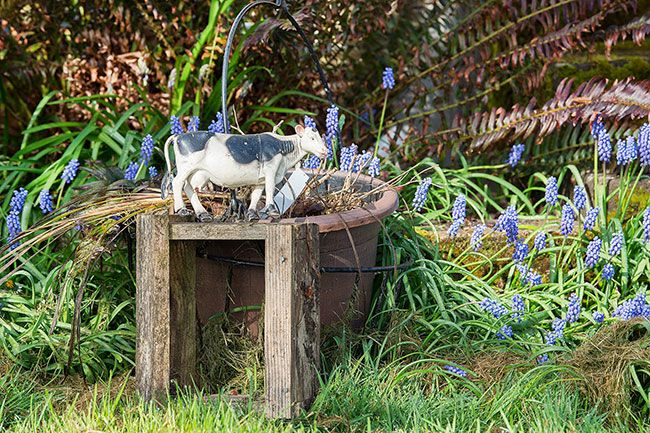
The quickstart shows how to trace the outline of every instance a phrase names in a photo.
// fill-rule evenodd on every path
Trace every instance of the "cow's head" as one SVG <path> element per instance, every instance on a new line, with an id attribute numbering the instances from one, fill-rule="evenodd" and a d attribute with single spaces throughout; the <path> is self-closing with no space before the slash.
<path id="1" fill-rule="evenodd" d="M 295 128 L 295 132 L 300 138 L 300 145 L 303 150 L 316 155 L 321 159 L 325 159 L 327 157 L 328 149 L 323 139 L 317 131 L 310 127 L 305 127 L 298 124 Z"/>

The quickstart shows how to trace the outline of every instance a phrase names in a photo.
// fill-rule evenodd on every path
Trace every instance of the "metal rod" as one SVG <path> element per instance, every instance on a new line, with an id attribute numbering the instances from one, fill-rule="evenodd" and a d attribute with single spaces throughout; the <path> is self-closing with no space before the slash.
<path id="1" fill-rule="evenodd" d="M 230 127 L 228 116 L 227 95 L 228 88 L 227 83 L 228 79 L 229 59 L 236 30 L 246 13 L 256 6 L 263 4 L 271 5 L 276 9 L 282 9 L 291 23 L 302 39 L 318 72 L 320 80 L 326 93 L 327 98 L 331 105 L 335 105 L 332 93 L 327 80 L 325 73 L 315 52 L 313 46 L 298 23 L 288 10 L 288 6 L 285 0 L 255 0 L 243 8 L 236 17 L 229 32 L 224 52 L 224 56 L 222 68 L 222 80 L 221 87 L 222 111 L 225 133 L 229 133 Z M 337 137 L 340 147 L 341 138 L 337 128 Z"/>
<path id="2" fill-rule="evenodd" d="M 320 269 L 322 273 L 373 273 L 386 272 L 394 270 L 400 270 L 408 268 L 414 263 L 411 259 L 407 262 L 396 266 L 392 265 L 390 266 L 358 267 L 321 267 Z M 236 259 L 230 257 L 210 255 L 211 254 L 197 252 L 197 257 L 206 259 L 213 261 L 232 264 L 238 266 L 260 267 L 264 267 L 264 263 L 262 262 L 251 261 Z"/>
<path id="3" fill-rule="evenodd" d="M 230 127 L 228 116 L 227 101 L 227 89 L 228 73 L 230 52 L 232 47 L 232 44 L 236 30 L 241 21 L 248 11 L 257 6 L 263 4 L 268 4 L 277 9 L 282 5 L 270 0 L 255 0 L 255 1 L 245 6 L 236 17 L 230 30 L 229 33 L 224 51 L 224 55 L 222 69 L 221 97 L 222 99 L 222 113 L 225 133 L 229 133 Z"/>

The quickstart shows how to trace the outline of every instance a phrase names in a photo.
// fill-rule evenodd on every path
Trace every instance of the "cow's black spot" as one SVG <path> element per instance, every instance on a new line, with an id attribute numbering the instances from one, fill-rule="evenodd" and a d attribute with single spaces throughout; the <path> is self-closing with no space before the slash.
<path id="1" fill-rule="evenodd" d="M 256 160 L 262 162 L 266 162 L 270 160 L 278 154 L 286 155 L 294 150 L 294 145 L 292 141 L 279 139 L 269 134 L 261 134 L 237 135 L 230 136 L 226 141 L 226 147 L 237 163 L 243 164 L 247 164 Z"/>
<path id="2" fill-rule="evenodd" d="M 182 155 L 187 155 L 195 152 L 202 151 L 205 147 L 207 142 L 213 135 L 212 133 L 204 131 L 199 131 L 197 132 L 191 132 L 187 133 L 179 134 L 177 140 L 178 149 Z"/>

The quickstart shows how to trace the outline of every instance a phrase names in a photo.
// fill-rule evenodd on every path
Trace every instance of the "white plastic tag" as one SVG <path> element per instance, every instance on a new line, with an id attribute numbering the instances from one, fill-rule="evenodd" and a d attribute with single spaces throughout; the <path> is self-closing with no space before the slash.
<path id="1" fill-rule="evenodd" d="M 274 197 L 274 202 L 278 209 L 281 215 L 283 215 L 295 201 L 305 188 L 309 179 L 309 175 L 299 168 L 298 167 L 291 175 L 287 181 L 280 190 Z"/>

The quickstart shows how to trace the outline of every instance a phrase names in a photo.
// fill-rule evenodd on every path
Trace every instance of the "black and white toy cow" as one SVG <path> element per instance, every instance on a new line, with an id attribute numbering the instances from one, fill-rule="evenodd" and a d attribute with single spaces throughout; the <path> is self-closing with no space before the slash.
<path id="1" fill-rule="evenodd" d="M 294 135 L 284 136 L 273 133 L 249 134 L 245 135 L 215 134 L 203 131 L 184 133 L 171 136 L 166 142 L 164 148 L 168 176 L 172 176 L 168 145 L 173 142 L 177 173 L 172 182 L 175 214 L 186 215 L 190 213 L 183 203 L 182 191 L 186 194 L 198 219 L 203 222 L 212 220 L 212 217 L 202 205 L 196 193 L 210 181 L 219 186 L 229 188 L 248 186 L 254 186 L 247 214 L 249 220 L 258 218 L 257 205 L 265 189 L 266 204 L 261 213 L 276 216 L 278 212 L 273 202 L 275 186 L 282 180 L 288 169 L 298 164 L 308 152 L 324 159 L 327 154 L 327 148 L 322 138 L 315 129 L 296 125 Z M 166 190 L 166 184 L 161 189 Z"/>

